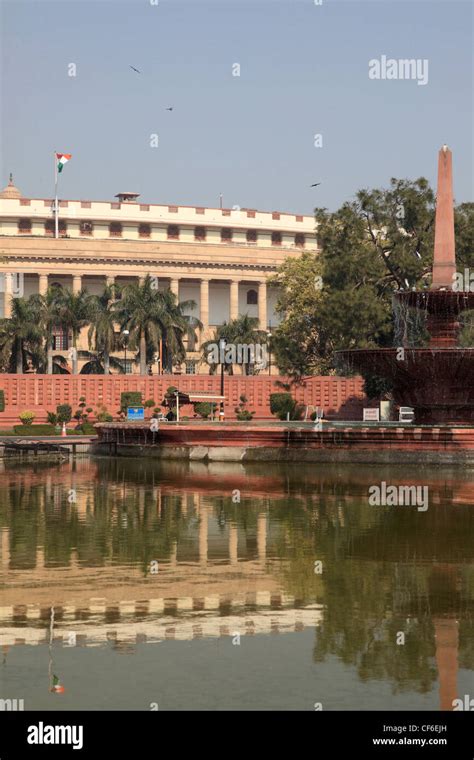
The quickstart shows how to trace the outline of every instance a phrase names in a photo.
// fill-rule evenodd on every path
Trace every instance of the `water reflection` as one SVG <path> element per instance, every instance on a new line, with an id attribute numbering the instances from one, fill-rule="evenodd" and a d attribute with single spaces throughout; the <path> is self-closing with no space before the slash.
<path id="1" fill-rule="evenodd" d="M 192 463 L 80 458 L 62 465 L 21 468 L 10 463 L 0 472 L 0 518 L 2 558 L 2 598 L 0 612 L 0 639 L 5 663 L 14 644 L 77 647 L 106 646 L 119 653 L 133 654 L 142 643 L 220 639 L 237 635 L 270 638 L 277 633 L 290 635 L 289 659 L 302 645 L 296 633 L 313 630 L 313 646 L 306 653 L 314 675 L 323 664 L 339 663 L 340 689 L 351 690 L 349 674 L 355 672 L 360 683 L 379 682 L 390 685 L 392 694 L 429 694 L 439 686 L 439 708 L 449 710 L 458 694 L 458 669 L 474 669 L 474 543 L 474 484 L 468 472 L 448 468 L 428 470 L 351 466 L 244 466 L 233 463 Z M 417 484 L 429 486 L 430 506 L 425 513 L 409 507 L 372 507 L 367 502 L 368 487 L 383 480 L 395 484 Z"/>

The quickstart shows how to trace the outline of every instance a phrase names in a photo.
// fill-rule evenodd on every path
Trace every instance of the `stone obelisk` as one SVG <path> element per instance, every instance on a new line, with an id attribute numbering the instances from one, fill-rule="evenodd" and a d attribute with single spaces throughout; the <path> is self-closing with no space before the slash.
<path id="1" fill-rule="evenodd" d="M 435 223 L 435 235 L 432 277 L 431 289 L 452 289 L 456 270 L 455 251 L 454 216 L 452 174 L 452 153 L 445 144 L 438 153 L 438 173 L 437 196 Z"/>

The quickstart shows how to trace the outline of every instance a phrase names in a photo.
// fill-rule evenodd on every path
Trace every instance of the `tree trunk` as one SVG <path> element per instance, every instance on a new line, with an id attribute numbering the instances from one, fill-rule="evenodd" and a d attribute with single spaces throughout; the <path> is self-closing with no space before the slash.
<path id="1" fill-rule="evenodd" d="M 52 376 L 53 372 L 53 349 L 52 345 L 53 341 L 52 335 L 49 335 L 47 339 L 47 374 Z"/>
<path id="2" fill-rule="evenodd" d="M 104 374 L 106 375 L 110 374 L 110 357 L 108 353 L 109 352 L 104 351 L 103 357 L 104 361 Z"/>
<path id="3" fill-rule="evenodd" d="M 23 349 L 22 340 L 19 338 L 17 338 L 16 355 L 16 374 L 23 374 Z"/>
<path id="4" fill-rule="evenodd" d="M 78 369 L 77 348 L 77 338 L 76 334 L 73 334 L 73 345 L 72 366 L 72 370 L 74 375 L 78 374 Z"/>
<path id="5" fill-rule="evenodd" d="M 139 348 L 140 360 L 140 375 L 146 375 L 146 345 L 145 334 L 143 330 L 140 334 L 140 344 Z"/>

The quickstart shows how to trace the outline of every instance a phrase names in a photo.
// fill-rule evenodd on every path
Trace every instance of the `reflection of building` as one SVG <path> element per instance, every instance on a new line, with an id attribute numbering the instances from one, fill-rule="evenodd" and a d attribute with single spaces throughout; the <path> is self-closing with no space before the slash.
<path id="1" fill-rule="evenodd" d="M 0 298 L 4 316 L 10 315 L 13 284 L 10 273 L 23 273 L 24 294 L 43 293 L 53 282 L 76 291 L 85 288 L 92 293 L 99 293 L 106 282 L 124 284 L 148 274 L 158 278 L 158 289 L 171 288 L 181 301 L 194 300 L 198 306 L 192 313 L 204 323 L 200 341 L 209 336 L 213 327 L 244 313 L 259 318 L 261 330 L 277 322 L 274 310 L 277 292 L 267 286 L 267 279 L 288 256 L 298 256 L 302 250 L 317 250 L 314 217 L 277 212 L 263 212 L 235 207 L 231 209 L 142 204 L 130 193 L 121 193 L 114 202 L 60 200 L 59 239 L 55 240 L 52 199 L 25 199 L 11 181 L 0 196 L 0 231 L 4 256 L 5 292 Z M 184 370 L 191 374 L 197 371 L 198 347 L 188 345 L 189 357 Z M 68 351 L 69 336 L 59 330 L 54 340 L 56 351 Z M 86 330 L 79 348 L 87 349 Z"/>

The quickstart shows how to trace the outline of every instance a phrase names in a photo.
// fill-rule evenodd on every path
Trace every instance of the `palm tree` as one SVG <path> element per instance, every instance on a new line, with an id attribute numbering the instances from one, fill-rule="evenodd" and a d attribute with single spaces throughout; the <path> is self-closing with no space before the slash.
<path id="1" fill-rule="evenodd" d="M 44 295 L 35 294 L 31 297 L 39 316 L 39 321 L 44 337 L 46 348 L 46 370 L 47 374 L 53 374 L 53 370 L 57 373 L 66 373 L 65 362 L 63 357 L 53 355 L 53 342 L 54 330 L 61 327 L 60 303 L 62 296 L 62 289 L 56 286 L 50 286 Z"/>
<path id="2" fill-rule="evenodd" d="M 65 289 L 58 297 L 59 315 L 60 323 L 72 332 L 73 342 L 72 362 L 73 374 L 77 374 L 78 365 L 77 358 L 77 339 L 80 333 L 81 329 L 89 323 L 91 315 L 91 297 L 84 288 L 75 293 Z"/>
<path id="3" fill-rule="evenodd" d="M 105 356 L 104 352 L 100 351 L 96 352 L 82 351 L 82 357 L 87 359 L 86 363 L 81 367 L 80 374 L 110 374 L 110 368 L 116 369 L 118 373 L 124 373 L 125 371 L 122 361 L 119 359 L 109 355 Z M 106 357 L 107 359 L 107 373 L 106 370 Z"/>
<path id="4" fill-rule="evenodd" d="M 90 296 L 90 316 L 91 322 L 88 333 L 88 337 L 89 349 L 93 345 L 97 355 L 97 360 L 95 363 L 97 369 L 103 366 L 102 370 L 104 374 L 110 374 L 110 354 L 117 348 L 117 341 L 115 332 L 116 318 L 113 306 L 114 302 L 114 290 L 112 286 L 107 285 L 99 296 Z M 82 371 L 86 373 L 92 372 L 92 369 L 85 370 L 85 366 Z M 93 359 L 86 366 L 95 364 Z M 116 362 L 113 363 L 117 366 Z"/>
<path id="5" fill-rule="evenodd" d="M 186 353 L 184 337 L 193 345 L 197 339 L 196 330 L 203 326 L 199 319 L 183 312 L 193 310 L 196 306 L 195 300 L 187 300 L 178 303 L 177 296 L 169 289 L 160 293 L 161 307 L 160 319 L 163 336 L 163 348 L 166 360 L 164 363 L 170 373 L 174 363 L 179 363 L 184 360 Z"/>
<path id="6" fill-rule="evenodd" d="M 41 351 L 41 344 L 43 336 L 39 320 L 38 308 L 33 299 L 21 297 L 12 300 L 12 312 L 10 318 L 4 318 L 0 320 L 0 364 L 5 367 L 11 372 L 22 374 L 27 358 L 31 358 L 34 364 L 38 364 Z"/>
<path id="7" fill-rule="evenodd" d="M 142 282 L 135 282 L 124 287 L 121 300 L 114 304 L 114 312 L 121 329 L 129 329 L 129 345 L 132 350 L 139 349 L 140 374 L 146 374 L 147 360 L 153 352 L 158 350 L 161 339 L 165 353 L 169 369 L 173 360 L 179 360 L 185 357 L 184 336 L 196 337 L 195 329 L 201 324 L 196 318 L 185 315 L 182 310 L 195 308 L 195 301 L 186 301 L 178 304 L 176 297 L 170 290 L 163 292 L 157 290 L 151 277 L 148 274 Z"/>
<path id="8" fill-rule="evenodd" d="M 215 328 L 214 337 L 202 344 L 202 359 L 209 364 L 210 370 L 210 374 L 215 374 L 218 365 L 209 361 L 209 352 L 212 346 L 219 345 L 220 338 L 224 338 L 228 344 L 247 346 L 263 345 L 267 343 L 268 339 L 266 331 L 259 329 L 259 319 L 255 317 L 250 317 L 248 313 Z M 250 374 L 250 362 L 243 361 L 241 364 L 244 375 Z M 229 374 L 233 374 L 233 364 L 226 362 L 227 366 L 226 370 Z"/>

